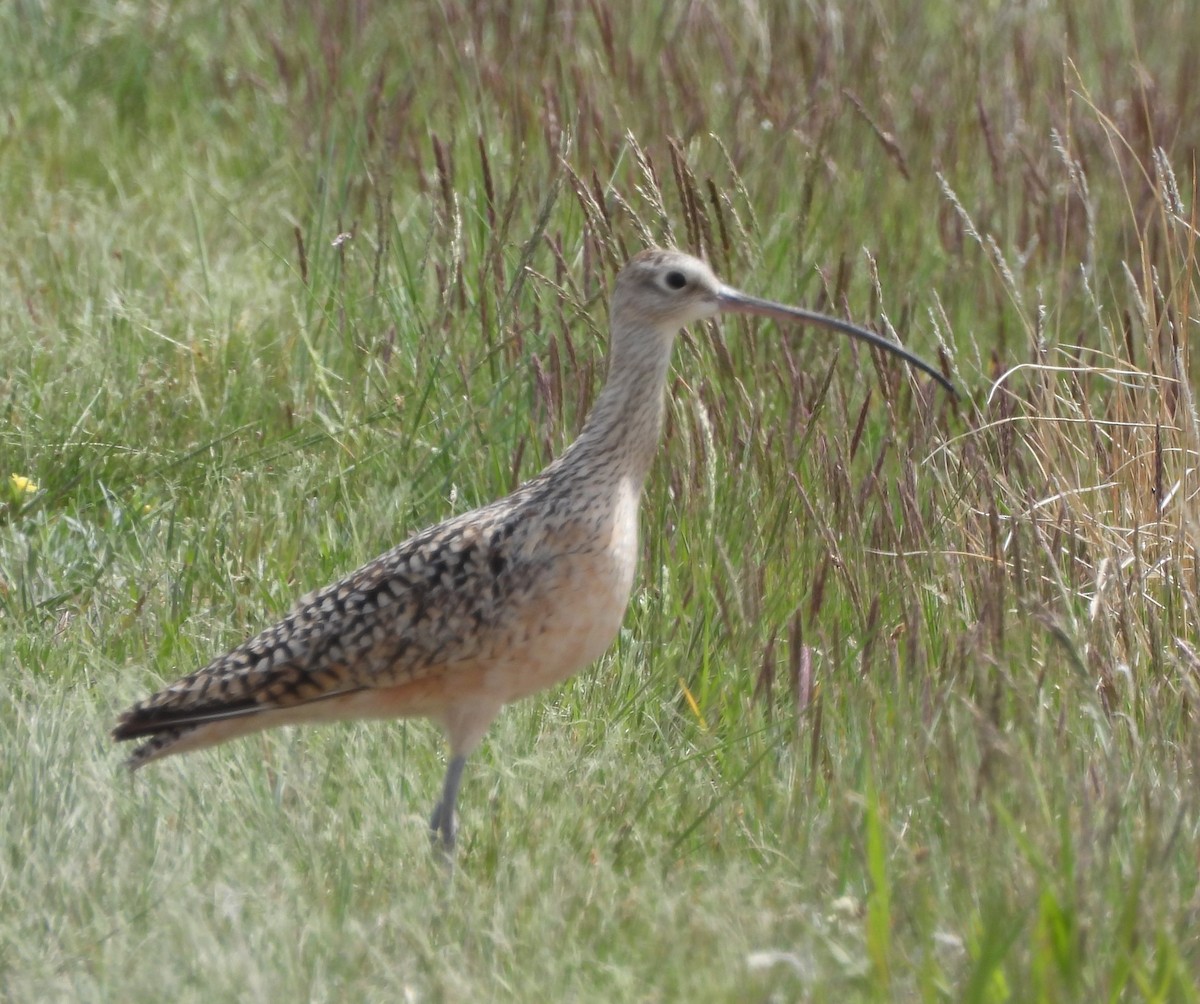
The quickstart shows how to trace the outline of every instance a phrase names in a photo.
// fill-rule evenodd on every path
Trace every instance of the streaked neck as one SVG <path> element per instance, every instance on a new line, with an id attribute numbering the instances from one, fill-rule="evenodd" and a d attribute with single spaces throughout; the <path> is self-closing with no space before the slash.
<path id="1" fill-rule="evenodd" d="M 670 359 L 670 343 L 649 335 L 638 346 L 614 353 L 610 363 L 608 378 L 587 419 L 579 437 L 559 459 L 555 466 L 594 469 L 597 476 L 607 474 L 640 490 L 652 465 L 662 432 L 665 388 Z"/>

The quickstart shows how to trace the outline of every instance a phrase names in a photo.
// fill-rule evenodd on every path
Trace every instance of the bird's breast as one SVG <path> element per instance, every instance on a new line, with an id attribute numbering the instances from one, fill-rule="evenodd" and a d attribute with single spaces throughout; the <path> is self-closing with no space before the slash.
<path id="1" fill-rule="evenodd" d="M 492 675 L 506 702 L 546 688 L 570 676 L 597 659 L 610 646 L 622 623 L 634 580 L 638 556 L 638 493 L 634 490 L 620 490 L 591 518 L 582 518 L 567 536 L 545 537 L 546 555 L 529 564 L 530 583 L 521 602 L 514 606 L 514 620 L 506 631 L 507 641 L 496 654 Z"/>

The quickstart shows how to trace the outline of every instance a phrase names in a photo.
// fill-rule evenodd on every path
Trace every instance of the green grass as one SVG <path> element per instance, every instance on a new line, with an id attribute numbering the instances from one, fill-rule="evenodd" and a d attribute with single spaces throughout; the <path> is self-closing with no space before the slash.
<path id="1" fill-rule="evenodd" d="M 474 1000 L 1195 1001 L 1199 999 L 1200 433 L 1188 336 L 1196 329 L 1200 26 L 1189 3 L 1004 5 L 679 4 L 640 13 L 600 4 L 503 5 L 280 2 L 152 5 L 17 2 L 0 9 L 0 209 L 7 224 L 0 293 L 0 998 L 13 1001 Z M 643 506 L 644 565 L 620 639 L 598 665 L 557 690 L 506 710 L 467 769 L 457 870 L 450 882 L 429 850 L 426 823 L 444 768 L 440 737 L 426 723 L 353 725 L 262 735 L 126 776 L 106 731 L 129 701 L 205 661 L 417 528 L 495 497 L 534 473 L 575 436 L 604 376 L 607 288 L 623 259 L 650 240 L 702 252 L 733 285 L 870 323 L 951 371 L 960 400 L 824 334 L 733 321 L 684 334 L 676 351 L 667 434 Z"/>

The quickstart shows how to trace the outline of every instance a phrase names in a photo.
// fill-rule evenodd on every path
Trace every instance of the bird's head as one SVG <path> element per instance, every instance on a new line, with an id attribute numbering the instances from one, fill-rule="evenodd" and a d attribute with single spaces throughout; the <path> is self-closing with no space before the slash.
<path id="1" fill-rule="evenodd" d="M 836 318 L 750 296 L 721 282 L 705 262 L 673 249 L 648 249 L 634 255 L 618 275 L 612 301 L 613 350 L 615 354 L 654 352 L 667 352 L 676 333 L 687 324 L 723 313 L 741 313 L 816 324 L 839 331 L 899 357 L 928 374 L 953 394 L 954 388 L 940 372 L 903 348 L 871 332 Z"/>
<path id="2" fill-rule="evenodd" d="M 614 322 L 622 321 L 640 328 L 662 329 L 672 337 L 681 328 L 692 322 L 712 317 L 721 310 L 719 300 L 723 285 L 704 261 L 678 251 L 666 249 L 648 249 L 637 254 L 626 264 L 617 277 L 612 306 Z"/>

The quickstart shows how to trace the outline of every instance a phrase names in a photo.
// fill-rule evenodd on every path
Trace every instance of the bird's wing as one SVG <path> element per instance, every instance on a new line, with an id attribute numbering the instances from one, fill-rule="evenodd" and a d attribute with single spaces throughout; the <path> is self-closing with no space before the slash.
<path id="1" fill-rule="evenodd" d="M 475 658 L 486 646 L 513 588 L 512 513 L 490 507 L 425 530 L 336 583 L 304 596 L 283 619 L 205 666 L 134 705 L 121 716 L 112 734 L 120 740 L 150 736 L 193 725 L 306 703 L 372 687 L 391 686 L 424 677 L 448 665 Z"/>

